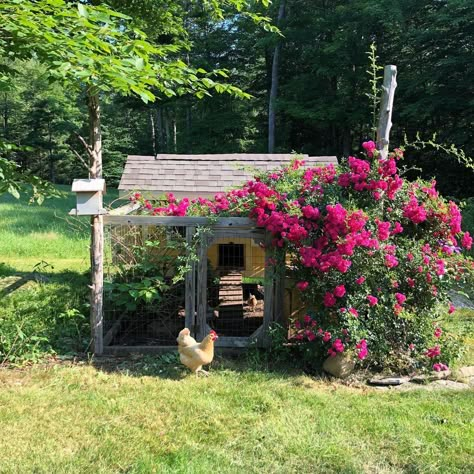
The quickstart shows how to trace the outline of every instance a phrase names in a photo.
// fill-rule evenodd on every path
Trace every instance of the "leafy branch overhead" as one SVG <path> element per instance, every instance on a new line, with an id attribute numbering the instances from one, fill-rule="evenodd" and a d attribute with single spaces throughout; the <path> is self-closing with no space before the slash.
<path id="1" fill-rule="evenodd" d="M 123 95 L 135 94 L 145 102 L 160 98 L 191 93 L 201 98 L 213 92 L 228 93 L 236 97 L 249 98 L 249 94 L 230 84 L 218 80 L 228 78 L 227 70 L 217 69 L 212 71 L 191 67 L 178 57 L 181 52 L 190 47 L 186 41 L 178 39 L 168 44 L 153 44 L 147 40 L 147 35 L 134 25 L 130 17 L 105 6 L 90 6 L 78 3 L 75 9 L 62 0 L 42 0 L 35 2 L 24 2 L 16 0 L 7 0 L 0 5 L 0 55 L 14 60 L 36 58 L 50 66 L 49 74 L 79 91 L 84 84 L 94 92 L 117 92 Z M 205 4 L 217 17 L 223 17 L 225 8 L 232 7 L 243 13 L 248 3 L 240 0 L 227 0 L 223 2 L 214 0 Z M 273 30 L 266 17 L 251 14 L 253 20 Z M 11 79 L 5 74 L 0 76 L 0 87 L 6 87 Z"/>

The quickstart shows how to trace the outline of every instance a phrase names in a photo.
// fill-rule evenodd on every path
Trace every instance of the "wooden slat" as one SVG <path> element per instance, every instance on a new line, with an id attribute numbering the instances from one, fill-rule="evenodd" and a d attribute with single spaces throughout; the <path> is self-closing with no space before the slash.
<path id="1" fill-rule="evenodd" d="M 185 326 L 191 330 L 194 335 L 195 319 L 195 305 L 196 283 L 195 272 L 196 266 L 195 262 L 192 262 L 190 271 L 186 274 L 185 281 Z M 186 229 L 186 242 L 189 250 L 191 246 L 195 230 L 195 226 L 187 226 Z"/>
<path id="2" fill-rule="evenodd" d="M 207 252 L 208 248 L 206 236 L 202 236 L 200 244 L 198 254 L 199 259 L 197 265 L 197 312 L 196 323 L 197 329 L 196 334 L 199 339 L 200 340 L 207 335 L 207 325 L 206 321 L 207 311 Z"/>
<path id="3" fill-rule="evenodd" d="M 259 340 L 259 344 L 265 347 L 269 346 L 271 341 L 270 342 L 269 332 L 270 326 L 273 320 L 274 308 L 274 280 L 273 282 L 274 273 L 273 268 L 266 266 L 265 268 L 264 291 L 265 298 L 264 303 L 264 318 Z M 275 253 L 272 244 L 272 236 L 268 231 L 265 238 L 265 262 L 267 262 L 269 258 L 274 258 Z"/>
<path id="4" fill-rule="evenodd" d="M 217 339 L 215 343 L 215 347 L 236 347 L 244 348 L 248 346 L 250 342 L 250 341 L 249 337 L 236 337 L 226 336 L 222 336 Z"/>
<path id="5" fill-rule="evenodd" d="M 224 228 L 255 227 L 255 223 L 251 219 L 242 217 L 231 217 L 219 218 L 216 220 L 210 219 L 206 217 L 193 217 L 147 216 L 122 216 L 106 215 L 104 218 L 104 223 L 111 225 L 152 225 L 175 226 L 209 226 L 215 228 Z"/>
<path id="6" fill-rule="evenodd" d="M 114 216 L 123 216 L 128 214 L 134 211 L 139 209 L 142 205 L 138 202 L 129 202 L 127 204 L 109 211 L 109 215 Z"/>

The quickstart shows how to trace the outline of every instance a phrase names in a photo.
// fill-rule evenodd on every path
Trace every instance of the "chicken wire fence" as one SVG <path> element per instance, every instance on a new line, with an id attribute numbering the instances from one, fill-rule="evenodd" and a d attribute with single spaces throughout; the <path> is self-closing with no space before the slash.
<path id="1" fill-rule="evenodd" d="M 179 279 L 180 267 L 185 264 L 183 257 L 186 253 L 184 233 L 185 227 L 115 225 L 106 227 L 106 240 L 109 250 L 107 254 L 104 293 L 104 332 L 107 338 L 104 342 L 108 345 L 144 346 L 155 345 L 163 346 L 174 345 L 178 332 L 185 327 L 185 287 L 183 279 Z"/>
<path id="2" fill-rule="evenodd" d="M 177 334 L 186 326 L 186 284 L 183 274 L 194 271 L 194 282 L 198 278 L 196 260 L 189 256 L 190 245 L 186 240 L 186 226 L 141 225 L 106 225 L 106 240 L 104 311 L 104 346 L 175 346 Z M 249 337 L 262 325 L 265 305 L 265 253 L 260 241 L 249 238 L 219 238 L 213 240 L 207 249 L 206 312 L 206 325 L 217 332 L 220 337 Z M 195 285 L 191 296 L 195 310 L 198 304 Z M 193 322 L 197 318 L 194 312 Z"/>

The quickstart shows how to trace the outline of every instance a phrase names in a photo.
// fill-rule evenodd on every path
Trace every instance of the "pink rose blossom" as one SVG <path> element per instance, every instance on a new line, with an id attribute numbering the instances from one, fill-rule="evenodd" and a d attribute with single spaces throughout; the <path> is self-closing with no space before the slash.
<path id="1" fill-rule="evenodd" d="M 468 250 L 470 250 L 472 247 L 473 240 L 469 232 L 465 232 L 461 240 L 461 242 L 462 246 Z"/>
<path id="2" fill-rule="evenodd" d="M 339 298 L 343 297 L 346 293 L 346 290 L 344 285 L 340 285 L 336 287 L 333 292 L 334 296 L 338 297 Z"/>
<path id="3" fill-rule="evenodd" d="M 396 293 L 395 295 L 396 301 L 397 299 L 398 304 L 402 305 L 406 300 L 407 298 L 404 294 L 400 293 Z"/>
<path id="4" fill-rule="evenodd" d="M 366 278 L 363 276 L 361 276 L 355 280 L 356 284 L 361 285 L 365 282 Z"/>
<path id="5" fill-rule="evenodd" d="M 353 316 L 357 318 L 359 315 L 358 311 L 354 308 L 352 307 L 348 309 L 348 312 L 352 314 Z"/>
<path id="6" fill-rule="evenodd" d="M 309 285 L 309 282 L 305 281 L 301 281 L 296 284 L 296 287 L 301 291 L 303 291 L 307 289 Z"/>
<path id="7" fill-rule="evenodd" d="M 441 353 L 440 347 L 436 345 L 428 349 L 425 353 L 426 356 L 430 358 L 434 358 L 440 355 Z"/>
<path id="8" fill-rule="evenodd" d="M 371 295 L 368 295 L 367 298 L 368 301 L 370 306 L 374 306 L 377 305 L 379 299 Z"/>
<path id="9" fill-rule="evenodd" d="M 331 307 L 335 305 L 336 304 L 336 300 L 333 294 L 328 292 L 326 292 L 323 301 L 324 306 L 329 307 Z"/>

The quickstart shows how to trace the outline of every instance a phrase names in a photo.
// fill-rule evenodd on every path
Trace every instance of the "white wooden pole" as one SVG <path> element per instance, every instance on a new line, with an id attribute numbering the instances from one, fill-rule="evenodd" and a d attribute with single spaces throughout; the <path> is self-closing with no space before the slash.
<path id="1" fill-rule="evenodd" d="M 388 65 L 384 67 L 384 75 L 382 89 L 382 94 L 380 106 L 380 113 L 377 131 L 376 144 L 382 158 L 387 159 L 389 148 L 389 137 L 392 124 L 391 118 L 392 116 L 393 106 L 395 90 L 397 86 L 396 78 L 397 74 L 397 67 L 394 65 Z"/>

